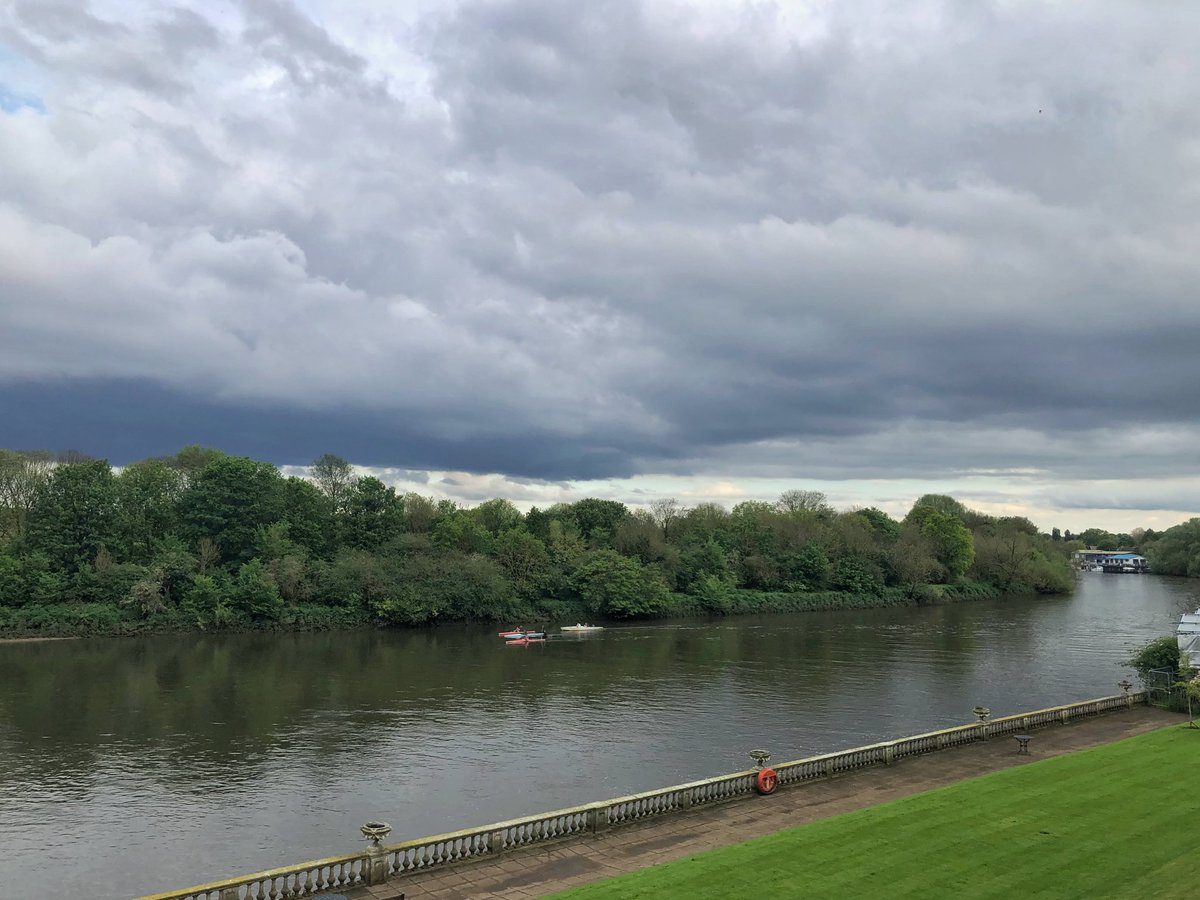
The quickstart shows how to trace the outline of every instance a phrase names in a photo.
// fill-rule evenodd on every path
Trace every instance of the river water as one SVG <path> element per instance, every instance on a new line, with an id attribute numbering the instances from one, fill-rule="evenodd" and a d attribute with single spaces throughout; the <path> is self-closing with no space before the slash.
<path id="1" fill-rule="evenodd" d="M 391 841 L 452 830 L 746 768 L 748 749 L 765 747 L 780 761 L 966 722 L 978 703 L 1000 715 L 1116 693 L 1128 652 L 1150 638 L 1172 633 L 1180 614 L 1200 606 L 1200 582 L 1149 576 L 1083 574 L 1073 597 L 971 602 L 946 606 L 763 616 L 611 627 L 600 635 L 519 647 L 504 646 L 493 627 L 451 627 L 414 631 L 156 637 L 0 644 L 0 896 L 124 898 L 347 851 L 361 844 L 358 825 L 380 817 L 395 826 Z"/>

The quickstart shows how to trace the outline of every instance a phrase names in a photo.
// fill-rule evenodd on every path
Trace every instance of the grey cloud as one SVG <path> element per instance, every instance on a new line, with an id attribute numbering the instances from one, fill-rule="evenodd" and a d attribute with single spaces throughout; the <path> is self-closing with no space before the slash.
<path id="1" fill-rule="evenodd" d="M 318 18 L 286 1 L 241 3 L 222 16 L 200 4 L 129 19 L 21 3 L 0 34 L 46 78 L 48 116 L 0 115 L 0 392 L 16 404 L 22 385 L 151 384 L 229 425 L 264 407 L 321 435 L 346 416 L 357 444 L 336 451 L 362 464 L 493 472 L 533 479 L 715 470 L 847 478 L 1027 469 L 1087 478 L 1137 454 L 1164 473 L 1185 471 L 1196 458 L 1175 439 L 1200 417 L 1195 197 L 1200 12 L 1184 7 L 922 4 L 901 16 L 841 3 L 797 14 L 767 5 L 683 7 L 612 0 L 581 7 L 541 0 L 465 3 L 375 39 L 333 5 Z M 279 434 L 271 458 L 300 463 Z"/>
<path id="2" fill-rule="evenodd" d="M 303 15 L 290 0 L 255 0 L 245 4 L 244 9 L 248 20 L 245 30 L 245 39 L 268 59 L 282 66 L 296 84 L 305 88 L 322 85 L 335 90 L 355 90 L 366 67 L 363 59 L 332 39 L 324 29 Z"/>

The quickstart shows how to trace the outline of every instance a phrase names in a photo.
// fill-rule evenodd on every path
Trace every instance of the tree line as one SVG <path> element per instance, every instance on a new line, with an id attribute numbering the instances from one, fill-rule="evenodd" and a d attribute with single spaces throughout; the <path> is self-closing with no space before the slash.
<path id="1" fill-rule="evenodd" d="M 766 597 L 853 598 L 861 604 L 932 599 L 974 591 L 1063 593 L 1072 586 L 1068 549 L 1022 518 L 995 518 L 972 511 L 948 496 L 927 495 L 900 521 L 875 508 L 835 511 L 820 492 L 789 490 L 776 501 L 685 507 L 668 498 L 636 510 L 616 501 L 592 498 L 522 512 L 505 498 L 470 507 L 395 490 L 330 453 L 313 462 L 306 478 L 285 476 L 269 463 L 192 445 L 173 456 L 146 460 L 114 470 L 105 459 L 0 450 L 0 627 L 50 628 L 70 620 L 81 630 L 122 630 L 142 625 L 211 628 L 281 624 L 296 627 L 372 622 L 401 625 L 460 620 L 498 620 L 580 614 L 619 618 L 657 616 L 683 611 L 726 612 L 753 608 Z"/>

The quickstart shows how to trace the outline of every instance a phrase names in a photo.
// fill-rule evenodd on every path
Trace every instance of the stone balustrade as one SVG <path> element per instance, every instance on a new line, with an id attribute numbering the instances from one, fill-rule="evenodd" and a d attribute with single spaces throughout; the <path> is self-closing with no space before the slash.
<path id="1" fill-rule="evenodd" d="M 359 851 L 189 888 L 142 897 L 137 900 L 283 900 L 363 884 L 374 884 L 408 873 L 502 853 L 506 850 L 602 832 L 609 828 L 741 797 L 754 797 L 755 768 L 717 777 L 474 828 Z M 1139 691 L 1004 717 L 773 765 L 782 786 L 833 776 L 999 736 L 1028 732 L 1032 729 L 1147 703 L 1147 693 Z"/>

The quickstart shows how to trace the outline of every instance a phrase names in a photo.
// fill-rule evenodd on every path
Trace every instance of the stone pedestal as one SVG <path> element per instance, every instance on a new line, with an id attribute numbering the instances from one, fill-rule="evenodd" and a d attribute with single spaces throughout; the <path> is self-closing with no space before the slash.
<path id="1" fill-rule="evenodd" d="M 386 884 L 390 876 L 387 851 L 381 847 L 381 842 L 391 832 L 391 826 L 385 822 L 369 822 L 362 826 L 360 830 L 370 843 L 363 864 L 363 880 L 369 886 Z"/>
<path id="2" fill-rule="evenodd" d="M 387 852 L 379 847 L 372 847 L 367 850 L 363 871 L 365 883 L 369 886 L 385 884 L 389 878 Z"/>

